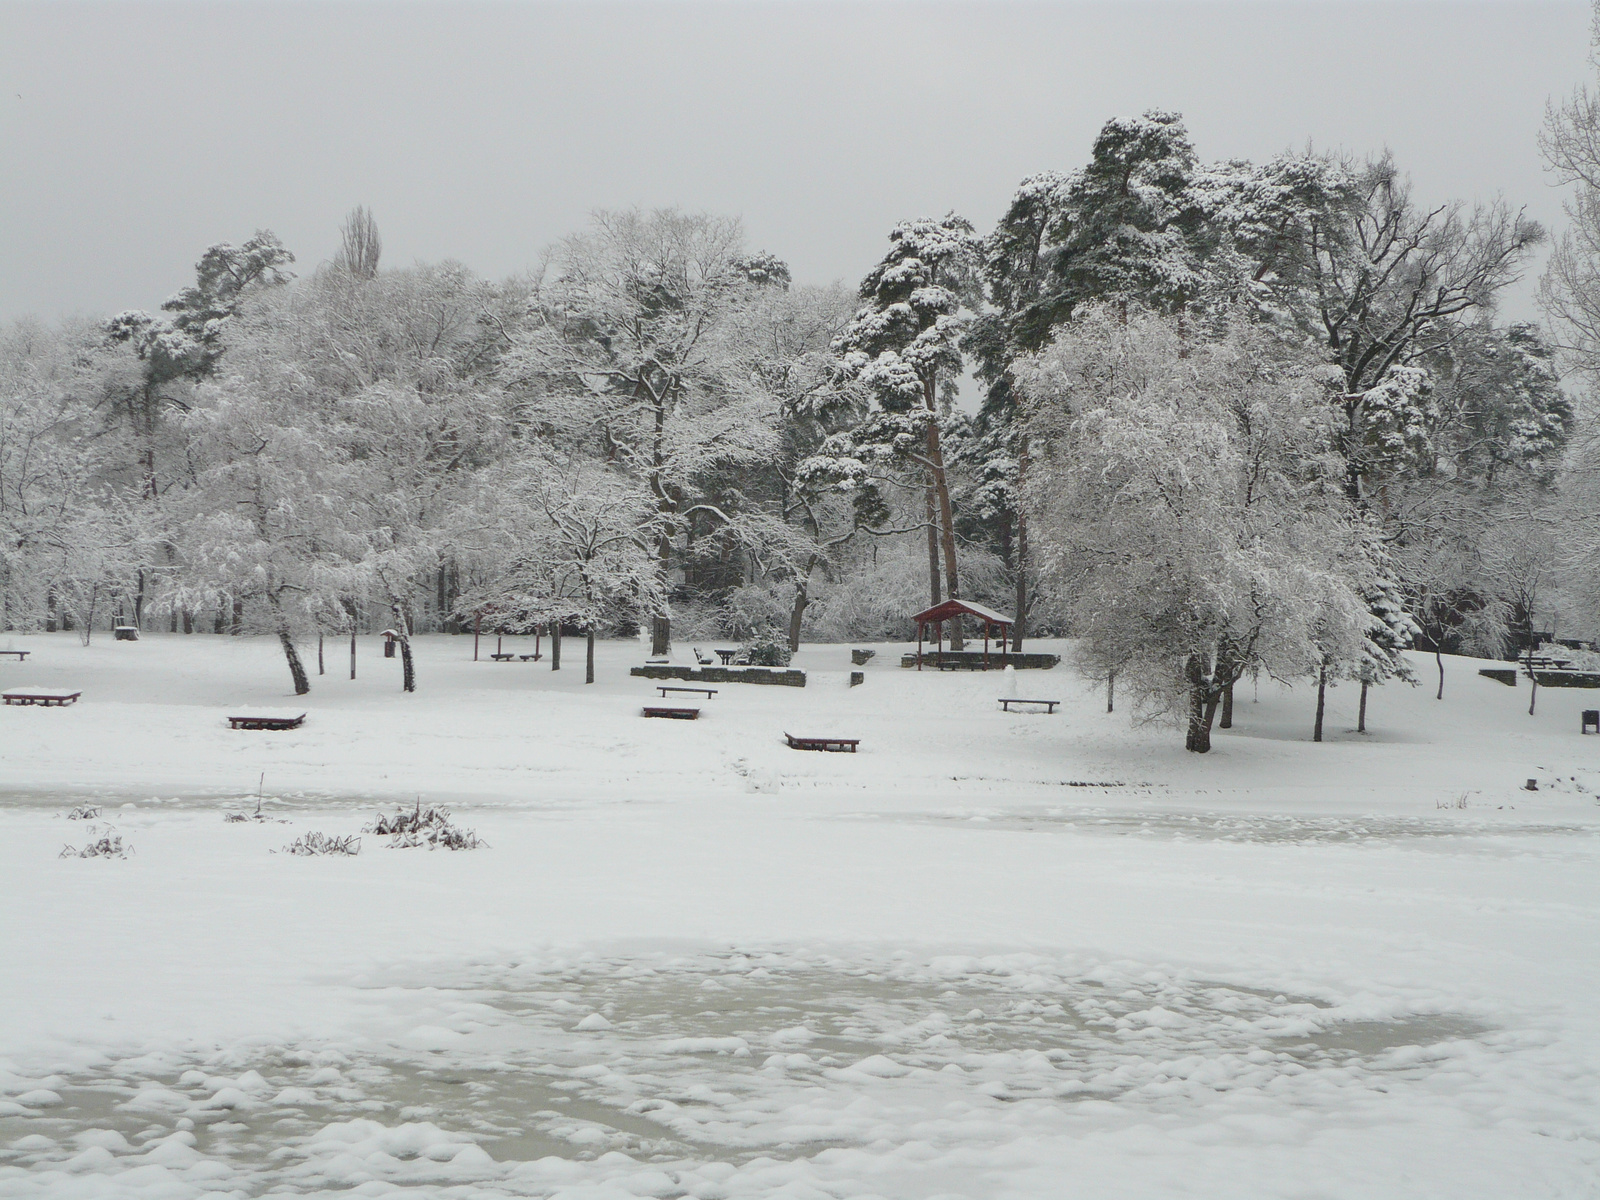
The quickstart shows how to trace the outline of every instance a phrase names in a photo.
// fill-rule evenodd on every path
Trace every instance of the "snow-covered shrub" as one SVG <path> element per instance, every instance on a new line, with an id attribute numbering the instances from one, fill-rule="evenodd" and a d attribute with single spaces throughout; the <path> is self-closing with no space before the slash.
<path id="1" fill-rule="evenodd" d="M 65 816 L 70 820 L 89 820 L 98 819 L 101 815 L 101 807 L 92 805 L 83 805 L 71 809 Z"/>
<path id="2" fill-rule="evenodd" d="M 449 809 L 439 806 L 422 809 L 419 800 L 412 810 L 399 809 L 392 815 L 380 815 L 362 831 L 390 838 L 389 848 L 414 848 L 424 846 L 430 849 L 443 848 L 454 850 L 473 849 L 489 845 L 472 830 L 459 828 L 451 823 Z"/>
<path id="3" fill-rule="evenodd" d="M 109 827 L 91 829 L 92 839 L 81 850 L 69 844 L 64 846 L 59 857 L 76 857 L 80 858 L 111 857 L 124 858 L 133 847 L 124 845 L 122 837 Z"/>
<path id="4" fill-rule="evenodd" d="M 317 832 L 309 832 L 284 847 L 284 853 L 307 856 L 328 854 L 343 855 L 355 855 L 359 853 L 361 840 L 357 835 L 332 836 Z"/>
<path id="5" fill-rule="evenodd" d="M 758 633 L 747 642 L 745 649 L 745 657 L 750 665 L 774 667 L 785 667 L 789 665 L 792 656 L 785 638 L 769 629 Z"/>

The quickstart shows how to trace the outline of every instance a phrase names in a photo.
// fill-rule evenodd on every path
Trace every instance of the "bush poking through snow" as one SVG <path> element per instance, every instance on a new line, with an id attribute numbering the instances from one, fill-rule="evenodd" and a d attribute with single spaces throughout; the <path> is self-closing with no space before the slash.
<path id="1" fill-rule="evenodd" d="M 425 810 L 420 807 L 420 798 L 412 810 L 399 809 L 392 815 L 380 815 L 362 831 L 391 838 L 389 848 L 413 848 L 423 846 L 433 849 L 465 850 L 489 846 L 471 830 L 451 825 L 449 808 L 431 806 Z"/>
<path id="2" fill-rule="evenodd" d="M 359 853 L 361 838 L 356 835 L 332 836 L 317 832 L 309 832 L 284 847 L 284 852 L 293 855 L 355 855 Z"/>
<path id="3" fill-rule="evenodd" d="M 65 816 L 70 820 L 91 820 L 98 819 L 101 815 L 101 807 L 92 805 L 83 805 L 71 809 Z"/>
<path id="4" fill-rule="evenodd" d="M 59 857 L 76 857 L 80 858 L 109 857 L 125 858 L 132 847 L 124 845 L 122 837 L 109 827 L 91 830 L 92 840 L 80 850 L 69 844 L 64 846 Z"/>

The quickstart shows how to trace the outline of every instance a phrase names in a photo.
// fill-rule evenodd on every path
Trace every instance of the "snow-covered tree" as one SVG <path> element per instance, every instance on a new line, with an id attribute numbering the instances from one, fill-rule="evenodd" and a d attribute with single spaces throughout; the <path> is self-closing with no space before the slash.
<path id="1" fill-rule="evenodd" d="M 980 243 L 969 222 L 953 213 L 942 218 L 903 222 L 890 232 L 891 249 L 860 285 L 861 308 L 833 343 L 846 377 L 863 387 L 875 404 L 860 426 L 831 440 L 807 474 L 814 479 L 824 474 L 823 456 L 836 462 L 833 472 L 840 480 L 870 479 L 872 466 L 925 473 L 931 602 L 940 601 L 940 560 L 942 551 L 944 592 L 952 599 L 960 595 L 954 512 L 941 437 L 944 404 L 940 383 L 953 383 L 965 364 L 959 343 L 967 325 L 960 311 L 977 303 Z M 959 631 L 952 635 L 952 646 L 959 648 Z"/>
<path id="2" fill-rule="evenodd" d="M 1096 305 L 1082 310 L 1044 353 L 1018 362 L 1017 373 L 1028 399 L 1028 431 L 1036 456 L 1025 494 L 1044 560 L 1067 600 L 1083 666 L 1092 674 L 1115 677 L 1147 711 L 1183 716 L 1188 750 L 1209 751 L 1212 722 L 1225 691 L 1244 673 L 1258 669 L 1287 680 L 1315 673 L 1325 661 L 1357 658 L 1367 611 L 1351 564 L 1359 561 L 1344 499 L 1328 390 L 1338 377 L 1319 358 L 1291 352 L 1259 328 L 1240 319 L 1219 342 L 1187 340 L 1174 318 Z"/>
<path id="3" fill-rule="evenodd" d="M 787 269 L 768 256 L 746 257 L 738 221 L 664 210 L 655 212 L 598 212 L 588 231 L 568 237 L 553 249 L 504 362 L 503 377 L 520 395 L 520 419 L 548 443 L 593 454 L 638 477 L 653 497 L 659 514 L 657 552 L 661 609 L 651 616 L 653 650 L 665 654 L 670 641 L 669 595 L 672 572 L 687 551 L 679 541 L 700 532 L 699 521 L 741 537 L 744 525 L 715 491 L 730 469 L 769 462 L 778 448 L 776 405 L 760 382 L 733 369 L 720 328 L 754 292 L 787 285 Z"/>

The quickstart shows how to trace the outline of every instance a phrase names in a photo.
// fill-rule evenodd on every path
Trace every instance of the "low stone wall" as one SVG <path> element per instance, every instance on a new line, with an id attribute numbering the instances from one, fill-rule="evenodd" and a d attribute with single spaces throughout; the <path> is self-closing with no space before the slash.
<path id="1" fill-rule="evenodd" d="M 631 668 L 630 675 L 653 679 L 683 681 L 697 683 L 743 683 L 806 687 L 806 673 L 802 670 L 759 667 L 727 667 L 715 666 L 697 667 L 666 665 L 647 665 Z"/>
<path id="2" fill-rule="evenodd" d="M 1060 655 L 1040 653 L 1012 653 L 1007 656 L 1003 665 L 999 651 L 991 651 L 989 658 L 989 669 L 998 669 L 1007 664 L 1019 669 L 1048 669 L 1057 666 L 1060 661 Z M 942 659 L 945 663 L 959 662 L 963 668 L 983 669 L 984 654 L 980 651 L 944 651 L 942 656 L 930 651 L 923 654 L 923 665 L 925 670 L 935 669 L 935 664 Z M 904 654 L 900 665 L 904 668 L 914 668 L 917 664 L 916 653 Z"/>
<path id="3" fill-rule="evenodd" d="M 1513 687 L 1517 686 L 1518 674 L 1516 669 L 1508 668 L 1504 669 L 1480 669 L 1478 673 L 1482 676 L 1495 680 L 1505 685 Z"/>
<path id="4" fill-rule="evenodd" d="M 1561 688 L 1582 688 L 1589 689 L 1600 688 L 1600 674 L 1569 671 L 1534 671 L 1534 678 L 1540 687 Z"/>

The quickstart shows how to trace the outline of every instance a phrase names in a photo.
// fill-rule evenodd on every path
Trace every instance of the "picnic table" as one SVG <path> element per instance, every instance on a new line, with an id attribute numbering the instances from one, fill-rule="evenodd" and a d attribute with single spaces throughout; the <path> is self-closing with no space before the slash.
<path id="1" fill-rule="evenodd" d="M 303 712 L 296 715 L 282 714 L 247 714 L 228 717 L 230 728 L 250 730 L 286 730 L 299 727 L 307 715 Z"/>
<path id="2" fill-rule="evenodd" d="M 785 737 L 791 749 L 855 753 L 860 739 L 798 737 L 785 732 Z"/>
<path id="3" fill-rule="evenodd" d="M 81 692 L 62 689 L 41 688 L 11 690 L 3 693 L 4 705 L 21 705 L 64 706 L 75 702 L 81 697 Z"/>
<path id="4" fill-rule="evenodd" d="M 1530 670 L 1561 670 L 1571 667 L 1572 660 L 1558 658 L 1551 656 L 1536 656 L 1531 654 L 1523 657 L 1522 663 Z"/>
<path id="5" fill-rule="evenodd" d="M 31 651 L 25 650 L 6 649 L 0 651 L 0 655 L 8 655 L 14 657 L 23 662 Z"/>
<path id="6" fill-rule="evenodd" d="M 653 717 L 673 719 L 694 720 L 698 718 L 699 708 L 684 707 L 644 706 L 643 711 L 644 717 Z"/>
<path id="7" fill-rule="evenodd" d="M 715 649 L 714 651 L 721 660 L 723 665 L 729 665 L 738 653 L 738 648 L 732 649 Z"/>
<path id="8" fill-rule="evenodd" d="M 664 699 L 669 692 L 683 692 L 704 694 L 708 699 L 718 693 L 716 689 L 681 686 L 660 685 L 659 690 L 660 694 Z"/>
<path id="9" fill-rule="evenodd" d="M 1014 704 L 1021 705 L 1043 705 L 1047 707 L 1047 713 L 1053 714 L 1060 700 L 1053 700 L 1014 698 L 1000 698 L 999 702 L 1005 712 L 1011 711 L 1010 706 Z"/>

